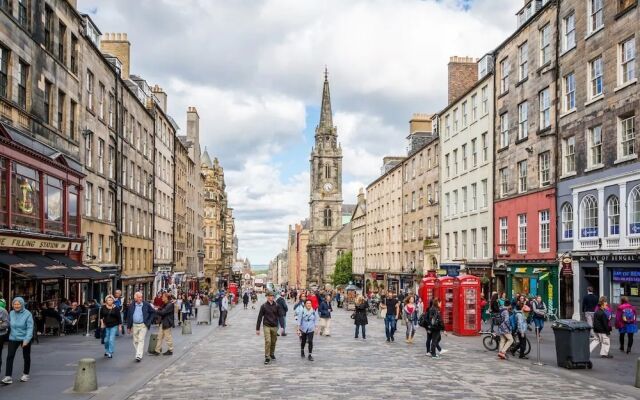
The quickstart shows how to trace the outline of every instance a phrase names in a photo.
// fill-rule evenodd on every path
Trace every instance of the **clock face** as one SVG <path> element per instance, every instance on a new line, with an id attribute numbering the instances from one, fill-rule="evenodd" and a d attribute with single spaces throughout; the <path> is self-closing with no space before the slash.
<path id="1" fill-rule="evenodd" d="M 333 190 L 333 186 L 330 182 L 326 182 L 323 187 L 325 192 L 331 192 Z"/>

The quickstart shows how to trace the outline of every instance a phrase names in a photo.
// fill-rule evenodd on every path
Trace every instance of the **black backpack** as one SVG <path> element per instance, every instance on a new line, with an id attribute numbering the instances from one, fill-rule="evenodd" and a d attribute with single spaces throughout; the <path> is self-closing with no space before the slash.
<path id="1" fill-rule="evenodd" d="M 429 324 L 428 321 L 428 312 L 424 312 L 420 317 L 418 320 L 418 324 L 419 326 L 424 328 L 427 329 Z"/>

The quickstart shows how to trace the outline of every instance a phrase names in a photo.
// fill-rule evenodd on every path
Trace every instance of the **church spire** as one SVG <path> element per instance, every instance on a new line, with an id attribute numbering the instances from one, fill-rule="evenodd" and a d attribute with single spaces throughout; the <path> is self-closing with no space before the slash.
<path id="1" fill-rule="evenodd" d="M 318 128 L 327 132 L 331 132 L 333 130 L 332 115 L 330 96 L 327 67 L 325 65 L 324 78 L 324 82 L 322 98 L 320 118 Z"/>

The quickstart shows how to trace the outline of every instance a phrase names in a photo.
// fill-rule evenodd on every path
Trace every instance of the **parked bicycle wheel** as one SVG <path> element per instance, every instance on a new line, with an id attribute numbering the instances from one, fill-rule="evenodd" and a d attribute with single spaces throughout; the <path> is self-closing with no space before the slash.
<path id="1" fill-rule="evenodd" d="M 483 346 L 489 351 L 495 351 L 498 349 L 499 343 L 499 336 L 494 336 L 496 335 L 488 334 L 490 335 L 486 335 L 483 339 Z"/>

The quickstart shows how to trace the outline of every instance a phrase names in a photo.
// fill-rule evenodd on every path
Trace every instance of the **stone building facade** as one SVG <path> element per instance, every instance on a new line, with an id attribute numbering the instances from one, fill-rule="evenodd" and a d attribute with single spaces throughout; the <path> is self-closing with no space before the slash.
<path id="1" fill-rule="evenodd" d="M 351 218 L 352 268 L 354 280 L 354 284 L 364 288 L 365 281 L 366 261 L 366 202 L 364 190 L 362 187 L 358 192 L 357 202 Z"/>
<path id="2" fill-rule="evenodd" d="M 324 273 L 333 269 L 329 258 L 336 258 L 327 254 L 327 247 L 334 236 L 342 227 L 342 150 L 337 140 L 337 128 L 333 125 L 329 85 L 326 70 L 323 88 L 320 119 L 315 132 L 315 145 L 312 150 L 310 158 L 310 219 L 308 255 L 307 286 L 319 286 L 329 282 L 329 277 Z"/>
<path id="3" fill-rule="evenodd" d="M 174 241 L 173 247 L 174 257 L 174 276 L 181 275 L 179 279 L 182 280 L 187 271 L 187 262 L 186 258 L 187 244 L 187 203 L 188 181 L 188 166 L 191 161 L 189 157 L 188 149 L 184 145 L 177 135 L 174 139 L 174 221 L 173 235 Z"/>
<path id="4" fill-rule="evenodd" d="M 440 188 L 438 167 L 439 151 L 439 140 L 433 129 L 432 115 L 427 114 L 415 114 L 410 122 L 409 147 L 408 155 L 402 162 L 403 177 L 402 184 L 402 251 L 400 263 L 400 269 L 392 279 L 388 277 L 387 281 L 393 281 L 395 289 L 407 290 L 414 289 L 415 276 L 423 276 L 424 272 L 436 269 L 439 264 L 438 260 L 439 212 L 438 204 Z M 425 250 L 428 254 L 425 258 Z"/>
<path id="5" fill-rule="evenodd" d="M 558 252 L 561 256 L 561 297 L 569 316 L 580 317 L 581 300 L 590 285 L 596 294 L 607 296 L 612 304 L 619 304 L 621 295 L 628 296 L 633 305 L 640 306 L 638 270 L 638 248 L 640 244 L 640 175 L 638 129 L 638 115 L 640 111 L 640 96 L 638 90 L 639 69 L 638 61 L 640 14 L 636 1 L 590 2 L 569 0 L 560 2 L 558 11 L 561 24 L 557 45 L 560 56 L 558 62 L 558 107 L 559 145 L 557 208 Z"/>
<path id="6" fill-rule="evenodd" d="M 298 223 L 293 226 L 289 226 L 288 243 L 288 281 L 289 287 L 296 288 L 304 288 L 307 281 L 307 247 L 309 239 L 309 221 L 305 220 Z"/>
<path id="7" fill-rule="evenodd" d="M 462 269 L 487 281 L 492 278 L 493 253 L 493 75 L 487 74 L 470 86 L 439 113 L 439 119 L 441 151 L 440 162 L 440 180 L 443 200 L 440 207 L 442 217 L 441 228 L 443 243 L 441 249 L 441 268 L 455 275 Z M 488 284 L 484 294 L 491 291 Z"/>
<path id="8" fill-rule="evenodd" d="M 556 2 L 528 1 L 518 13 L 518 28 L 493 52 L 494 64 L 495 109 L 494 130 L 495 155 L 494 162 L 494 225 L 496 265 L 495 271 L 503 272 L 506 277 L 505 285 L 507 297 L 513 293 L 540 294 L 551 309 L 558 309 L 558 299 L 556 249 L 556 231 L 554 222 L 556 218 L 555 196 L 557 144 L 556 85 L 557 61 L 554 43 L 558 35 Z"/>

